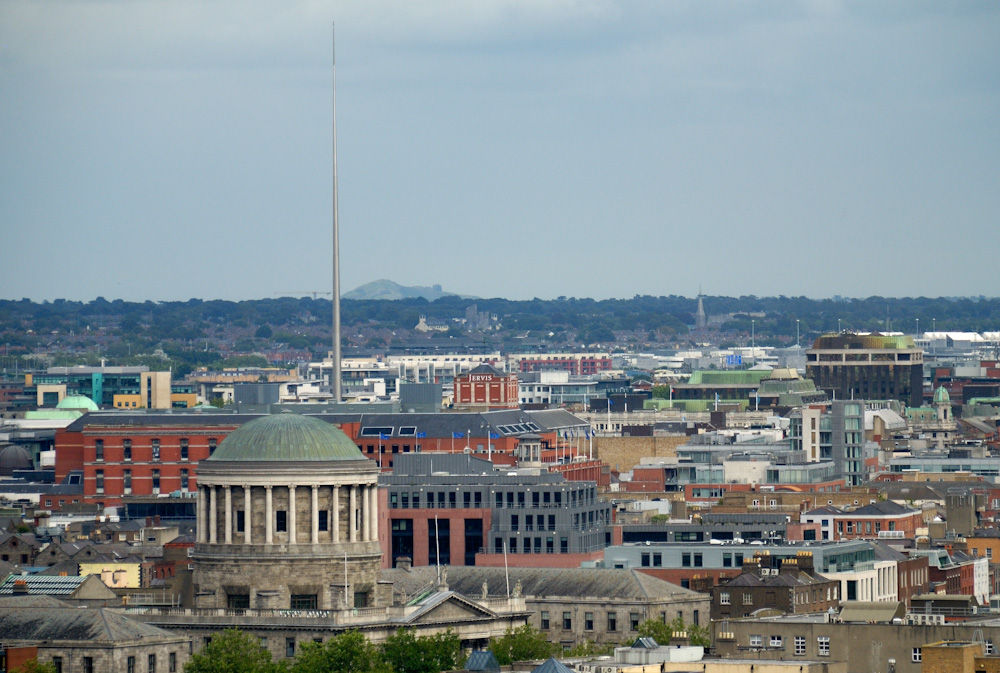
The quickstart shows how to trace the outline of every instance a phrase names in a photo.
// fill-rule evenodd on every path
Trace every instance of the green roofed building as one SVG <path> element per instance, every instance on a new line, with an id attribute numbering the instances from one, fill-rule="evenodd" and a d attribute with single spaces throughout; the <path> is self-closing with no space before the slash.
<path id="1" fill-rule="evenodd" d="M 923 350 L 916 346 L 912 338 L 908 336 L 852 333 L 822 335 L 806 353 L 806 375 L 815 381 L 817 387 L 824 390 L 836 399 L 883 400 L 898 400 L 911 407 L 921 407 L 923 395 Z"/>
<path id="2" fill-rule="evenodd" d="M 740 410 L 789 407 L 826 402 L 828 398 L 824 392 L 818 390 L 812 381 L 801 378 L 794 369 L 751 369 L 747 370 L 701 370 L 693 372 L 688 382 L 673 384 L 673 407 L 692 411 L 706 411 L 714 409 L 716 404 L 728 406 L 738 405 Z M 655 400 L 662 409 L 671 405 L 669 401 Z"/>

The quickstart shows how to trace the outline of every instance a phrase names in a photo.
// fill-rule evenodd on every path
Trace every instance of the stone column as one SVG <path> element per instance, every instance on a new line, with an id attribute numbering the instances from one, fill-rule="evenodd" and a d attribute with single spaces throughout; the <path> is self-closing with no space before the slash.
<path id="1" fill-rule="evenodd" d="M 288 488 L 289 495 L 288 496 L 288 515 L 287 519 L 289 535 L 288 540 L 290 544 L 296 544 L 296 500 L 295 496 L 296 492 L 296 485 L 289 485 Z"/>
<path id="2" fill-rule="evenodd" d="M 244 544 L 252 544 L 252 497 L 251 486 L 243 484 L 244 494 Z"/>
<path id="3" fill-rule="evenodd" d="M 357 502 L 357 485 L 349 485 L 349 506 L 348 510 L 349 526 L 349 542 L 357 542 L 357 520 L 356 516 Z"/>
<path id="4" fill-rule="evenodd" d="M 370 492 L 370 508 L 372 540 L 378 540 L 379 536 L 378 501 L 378 486 L 377 483 L 372 485 Z"/>
<path id="5" fill-rule="evenodd" d="M 232 531 L 233 527 L 232 522 L 232 486 L 228 484 L 225 488 L 225 511 L 224 534 L 225 544 L 232 544 Z"/>
<path id="6" fill-rule="evenodd" d="M 264 527 L 265 531 L 265 544 L 269 545 L 273 544 L 273 511 L 272 486 L 268 485 L 265 488 L 265 523 Z"/>
<path id="7" fill-rule="evenodd" d="M 207 497 L 206 490 L 204 486 L 199 485 L 197 493 L 197 542 L 202 543 L 206 542 L 207 518 L 207 510 L 206 501 Z"/>
<path id="8" fill-rule="evenodd" d="M 209 534 L 209 543 L 213 544 L 217 543 L 217 511 L 218 507 L 217 498 L 217 486 L 210 486 L 210 497 Z"/>
<path id="9" fill-rule="evenodd" d="M 361 504 L 362 532 L 361 539 L 366 542 L 371 540 L 370 519 L 369 513 L 370 509 L 369 501 L 370 499 L 370 486 L 366 485 L 360 486 L 361 492 Z"/>
<path id="10" fill-rule="evenodd" d="M 331 538 L 334 543 L 340 542 L 339 506 L 339 485 L 334 485 L 332 488 L 332 502 L 331 506 L 332 530 Z"/>
<path id="11" fill-rule="evenodd" d="M 316 544 L 319 542 L 319 521 L 318 516 L 319 512 L 318 503 L 318 485 L 314 484 L 311 487 L 311 543 Z"/>

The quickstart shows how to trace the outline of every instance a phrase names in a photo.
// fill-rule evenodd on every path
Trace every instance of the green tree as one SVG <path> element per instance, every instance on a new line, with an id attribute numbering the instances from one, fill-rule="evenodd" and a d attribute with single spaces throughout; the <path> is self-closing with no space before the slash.
<path id="1" fill-rule="evenodd" d="M 548 658 L 556 653 L 557 646 L 547 640 L 545 635 L 529 624 L 516 628 L 508 628 L 504 636 L 491 640 L 490 647 L 501 666 L 509 665 L 517 661 L 544 659 Z"/>
<path id="2" fill-rule="evenodd" d="M 388 638 L 383 646 L 383 654 L 386 661 L 395 673 L 439 673 L 445 670 L 454 670 L 462 666 L 462 653 L 461 642 L 458 636 L 450 630 L 445 633 L 428 636 L 415 637 L 410 630 L 399 629 L 396 633 Z"/>
<path id="3" fill-rule="evenodd" d="M 648 619 L 642 622 L 639 626 L 638 632 L 641 637 L 653 637 L 659 645 L 668 645 L 674 632 L 686 632 L 689 644 L 709 648 L 711 644 L 711 639 L 708 628 L 692 624 L 686 624 L 681 614 L 667 624 L 660 620 Z"/>
<path id="4" fill-rule="evenodd" d="M 279 673 L 287 670 L 286 664 L 273 662 L 271 652 L 262 646 L 256 636 L 234 629 L 228 629 L 213 635 L 211 642 L 198 653 L 193 655 L 184 668 L 185 673 Z"/>
<path id="5" fill-rule="evenodd" d="M 379 647 L 372 644 L 358 631 L 348 631 L 332 638 L 325 643 L 303 643 L 291 669 L 292 673 L 393 673 L 391 666 L 386 662 Z"/>
<path id="6" fill-rule="evenodd" d="M 575 645 L 571 648 L 565 651 L 564 656 L 569 657 L 584 657 L 612 655 L 614 653 L 615 643 L 609 643 L 602 645 L 586 638 L 584 641 Z"/>
<path id="7" fill-rule="evenodd" d="M 36 659 L 25 662 L 19 668 L 12 669 L 11 673 L 56 673 L 56 669 L 54 664 L 50 662 L 41 663 Z"/>

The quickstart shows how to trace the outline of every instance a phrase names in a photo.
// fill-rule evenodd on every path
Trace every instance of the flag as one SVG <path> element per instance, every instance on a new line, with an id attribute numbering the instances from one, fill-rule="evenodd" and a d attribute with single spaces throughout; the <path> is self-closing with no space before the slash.
<path id="1" fill-rule="evenodd" d="M 380 433 L 380 434 L 379 438 L 385 440 L 383 439 L 388 439 L 390 438 L 390 434 L 384 433 Z"/>
<path id="2" fill-rule="evenodd" d="M 453 439 L 460 439 L 464 437 L 464 433 L 458 432 L 453 432 L 452 435 Z"/>
<path id="3" fill-rule="evenodd" d="M 500 435 L 497 433 L 491 433 L 493 432 L 489 433 L 489 438 L 492 439 L 499 439 Z"/>
<path id="4" fill-rule="evenodd" d="M 426 438 L 426 433 L 424 432 L 418 432 L 416 435 L 417 438 Z"/>

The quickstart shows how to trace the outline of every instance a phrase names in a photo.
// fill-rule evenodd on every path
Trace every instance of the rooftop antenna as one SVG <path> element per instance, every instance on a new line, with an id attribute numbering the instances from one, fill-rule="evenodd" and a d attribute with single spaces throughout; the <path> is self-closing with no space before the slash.
<path id="1" fill-rule="evenodd" d="M 332 144 L 333 228 L 332 234 L 333 240 L 332 256 L 333 260 L 332 311 L 332 357 L 331 391 L 335 404 L 341 403 L 341 351 L 340 280 L 339 255 L 338 183 L 337 158 L 336 105 L 335 74 L 335 22 L 332 27 L 332 81 L 333 85 L 332 114 Z"/>

